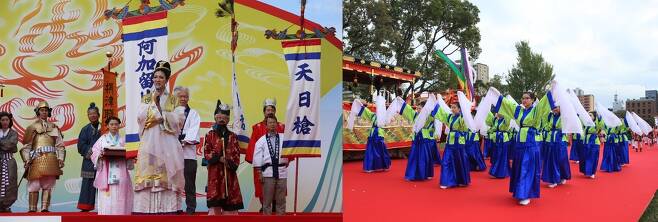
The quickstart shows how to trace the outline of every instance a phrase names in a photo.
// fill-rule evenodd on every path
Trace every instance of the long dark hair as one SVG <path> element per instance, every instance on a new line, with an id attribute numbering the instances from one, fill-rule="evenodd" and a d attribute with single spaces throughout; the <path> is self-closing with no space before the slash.
<path id="1" fill-rule="evenodd" d="M 8 128 L 12 128 L 13 126 L 13 117 L 11 113 L 6 112 L 2 111 L 4 112 L 0 112 L 0 120 L 3 117 L 8 117 L 9 119 L 9 124 Z M 1 125 L 0 127 L 1 129 Z"/>

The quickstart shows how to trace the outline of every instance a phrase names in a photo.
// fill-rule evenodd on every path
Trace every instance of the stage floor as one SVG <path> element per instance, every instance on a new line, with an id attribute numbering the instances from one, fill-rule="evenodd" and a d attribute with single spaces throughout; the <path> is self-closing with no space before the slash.
<path id="1" fill-rule="evenodd" d="M 638 221 L 658 187 L 658 147 L 654 146 L 639 153 L 630 150 L 630 165 L 624 166 L 621 172 L 607 173 L 598 171 L 595 179 L 587 178 L 578 172 L 578 164 L 570 163 L 572 178 L 565 184 L 552 189 L 547 187 L 546 183 L 541 184 L 541 198 L 535 199 L 527 206 L 518 205 L 516 201 L 508 191 L 509 179 L 494 179 L 489 177 L 488 172 L 471 172 L 472 184 L 467 187 L 442 190 L 438 184 L 440 167 L 435 167 L 435 178 L 422 182 L 408 182 L 403 179 L 407 160 L 394 160 L 390 171 L 370 174 L 362 172 L 362 162 L 350 162 L 344 164 L 344 217 L 346 221 L 486 221 Z"/>
<path id="2" fill-rule="evenodd" d="M 235 222 L 251 222 L 255 221 L 260 222 L 264 221 L 271 222 L 304 222 L 308 221 L 319 222 L 338 222 L 342 221 L 342 214 L 338 213 L 304 213 L 290 214 L 283 216 L 266 216 L 256 213 L 243 213 L 233 216 L 208 216 L 207 213 L 198 213 L 195 215 L 164 215 L 160 216 L 150 215 L 100 216 L 93 212 L 86 213 L 70 212 L 66 212 L 34 213 L 30 214 L 29 213 L 0 213 L 0 222 L 117 222 L 123 220 L 128 221 L 151 222 L 163 222 L 167 221 L 186 222 L 214 222 L 218 221 Z"/>

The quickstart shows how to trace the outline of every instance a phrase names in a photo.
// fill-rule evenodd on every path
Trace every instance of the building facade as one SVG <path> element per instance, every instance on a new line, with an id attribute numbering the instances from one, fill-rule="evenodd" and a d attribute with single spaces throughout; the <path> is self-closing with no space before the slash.
<path id="1" fill-rule="evenodd" d="M 489 82 L 489 69 L 488 65 L 480 63 L 476 63 L 474 68 L 476 72 L 476 81 L 479 80 L 485 84 Z"/>
<path id="2" fill-rule="evenodd" d="M 639 116 L 644 119 L 652 119 L 657 116 L 658 116 L 658 111 L 656 103 L 656 100 L 644 98 L 640 99 L 626 100 L 626 109 L 629 111 L 634 112 Z M 649 122 L 651 125 L 651 121 L 646 121 Z"/>
<path id="3" fill-rule="evenodd" d="M 616 94 L 614 95 L 613 108 L 613 112 L 615 112 L 619 111 L 624 110 L 624 102 L 618 99 L 618 95 Z"/>
<path id="4" fill-rule="evenodd" d="M 595 110 L 595 104 L 594 95 L 589 94 L 587 95 L 579 95 L 578 98 L 585 109 L 586 111 L 590 112 Z M 579 91 L 582 93 L 582 90 Z M 575 90 L 579 90 L 578 88 Z"/>
<path id="5" fill-rule="evenodd" d="M 658 90 L 645 90 L 645 96 L 648 100 L 649 99 L 657 100 L 658 94 Z"/>

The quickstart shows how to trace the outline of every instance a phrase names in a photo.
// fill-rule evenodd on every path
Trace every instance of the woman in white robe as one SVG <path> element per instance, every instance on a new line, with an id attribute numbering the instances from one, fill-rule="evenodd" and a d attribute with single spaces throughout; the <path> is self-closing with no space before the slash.
<path id="1" fill-rule="evenodd" d="M 135 166 L 133 214 L 178 214 L 181 210 L 181 195 L 184 188 L 184 162 L 183 151 L 178 136 L 183 125 L 184 111 L 182 107 L 178 107 L 176 96 L 169 93 L 165 89 L 171 72 L 169 62 L 159 61 L 156 65 L 153 77 L 154 91 L 150 94 L 145 95 L 140 105 L 137 118 L 140 128 L 140 145 Z"/>

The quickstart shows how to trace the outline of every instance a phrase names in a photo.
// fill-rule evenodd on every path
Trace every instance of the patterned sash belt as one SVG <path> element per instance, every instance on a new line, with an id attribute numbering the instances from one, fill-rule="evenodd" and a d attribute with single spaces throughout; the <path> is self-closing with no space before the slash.
<path id="1" fill-rule="evenodd" d="M 9 161 L 13 159 L 13 154 L 11 153 L 0 152 L 0 197 L 5 197 L 7 193 L 7 190 L 9 186 Z"/>
<path id="2" fill-rule="evenodd" d="M 55 153 L 57 150 L 55 147 L 51 146 L 41 146 L 43 147 L 38 147 L 38 148 L 30 152 L 30 156 L 34 159 L 35 158 L 41 154 L 51 153 Z"/>

